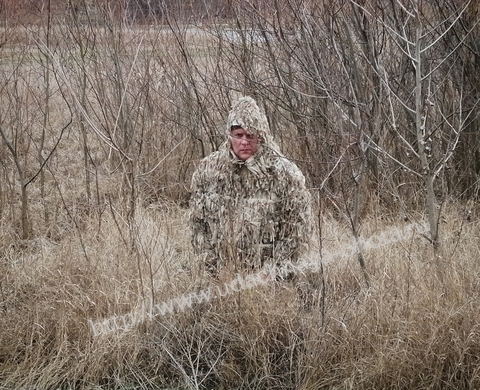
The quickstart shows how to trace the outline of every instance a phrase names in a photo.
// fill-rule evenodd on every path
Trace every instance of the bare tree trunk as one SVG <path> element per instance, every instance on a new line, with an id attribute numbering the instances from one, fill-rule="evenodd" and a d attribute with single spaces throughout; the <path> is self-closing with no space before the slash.
<path id="1" fill-rule="evenodd" d="M 43 167 L 45 162 L 43 153 L 44 153 L 46 130 L 49 125 L 50 119 L 50 95 L 51 91 L 50 84 L 50 71 L 51 66 L 50 53 L 51 17 L 51 0 L 47 0 L 47 15 L 46 36 L 46 40 L 45 44 L 47 52 L 45 54 L 44 74 L 45 86 L 44 109 L 43 120 L 41 132 L 40 143 L 38 149 L 38 154 L 39 166 Z M 44 217 L 46 225 L 48 226 L 49 217 L 48 206 L 46 203 L 45 194 L 45 171 L 41 167 L 40 172 L 40 192 L 44 209 Z"/>
<path id="2" fill-rule="evenodd" d="M 24 169 L 21 164 L 18 156 L 14 148 L 11 143 L 6 137 L 5 133 L 2 127 L 0 127 L 0 134 L 3 140 L 10 152 L 16 166 L 21 188 L 21 217 L 22 239 L 27 240 L 30 235 L 30 227 L 28 211 L 28 198 L 27 187 L 28 183 L 26 182 Z"/>
<path id="3" fill-rule="evenodd" d="M 436 210 L 437 202 L 434 187 L 435 174 L 429 162 L 426 149 L 426 128 L 427 114 L 424 109 L 424 99 L 422 87 L 423 82 L 422 67 L 422 29 L 419 25 L 416 31 L 415 54 L 414 62 L 415 64 L 415 77 L 416 83 L 415 94 L 415 118 L 416 134 L 418 149 L 418 153 L 420 160 L 426 195 L 426 211 L 429 227 L 430 239 L 434 249 L 435 257 L 438 258 L 437 251 L 439 245 L 438 228 L 438 218 Z"/>

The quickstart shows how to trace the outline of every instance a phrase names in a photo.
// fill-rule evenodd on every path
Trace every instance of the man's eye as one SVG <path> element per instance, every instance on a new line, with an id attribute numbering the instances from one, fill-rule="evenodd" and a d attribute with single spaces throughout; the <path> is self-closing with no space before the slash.
<path id="1" fill-rule="evenodd" d="M 231 136 L 236 139 L 240 140 L 245 138 L 245 139 L 249 141 L 253 141 L 256 140 L 256 137 L 253 135 L 246 133 L 248 134 L 239 133 L 241 134 L 232 134 Z"/>

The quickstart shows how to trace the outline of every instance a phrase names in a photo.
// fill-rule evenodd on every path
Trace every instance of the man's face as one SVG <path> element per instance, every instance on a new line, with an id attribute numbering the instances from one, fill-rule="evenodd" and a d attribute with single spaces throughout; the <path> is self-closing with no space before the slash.
<path id="1" fill-rule="evenodd" d="M 234 154 L 242 161 L 246 161 L 250 157 L 256 153 L 258 146 L 258 141 L 257 137 L 247 133 L 243 128 L 233 129 L 230 133 L 231 144 Z"/>

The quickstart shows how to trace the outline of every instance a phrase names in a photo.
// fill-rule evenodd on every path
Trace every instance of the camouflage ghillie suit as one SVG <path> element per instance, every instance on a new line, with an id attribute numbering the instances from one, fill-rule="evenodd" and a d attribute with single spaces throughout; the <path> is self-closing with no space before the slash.
<path id="1" fill-rule="evenodd" d="M 282 155 L 272 138 L 266 118 L 252 98 L 244 97 L 234 103 L 228 117 L 226 130 L 227 140 L 220 149 L 203 159 L 194 174 L 192 180 L 191 215 L 192 241 L 195 252 L 212 272 L 227 265 L 233 265 L 234 270 L 259 269 L 267 262 L 279 266 L 287 260 L 297 261 L 300 255 L 307 249 L 312 230 L 311 199 L 305 185 L 305 178 L 297 166 Z M 239 160 L 233 152 L 228 137 L 233 125 L 241 126 L 246 132 L 257 137 L 259 141 L 257 152 L 245 161 Z"/>

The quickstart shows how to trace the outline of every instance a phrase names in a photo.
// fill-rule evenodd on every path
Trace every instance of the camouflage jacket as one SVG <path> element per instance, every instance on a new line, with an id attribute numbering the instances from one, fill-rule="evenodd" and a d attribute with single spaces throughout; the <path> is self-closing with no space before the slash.
<path id="1" fill-rule="evenodd" d="M 261 144 L 256 153 L 245 161 L 239 160 L 232 151 L 228 139 L 220 149 L 203 159 L 193 175 L 190 220 L 192 232 L 192 242 L 196 255 L 207 264 L 223 267 L 228 264 L 233 264 L 235 269 L 258 269 L 268 262 L 279 265 L 288 260 L 295 261 L 308 248 L 312 227 L 312 216 L 310 195 L 305 186 L 305 178 L 297 166 L 281 154 L 269 133 L 264 116 L 257 110 L 242 114 L 240 118 L 233 109 L 230 114 L 227 129 L 232 121 L 239 122 L 262 140 Z"/>

